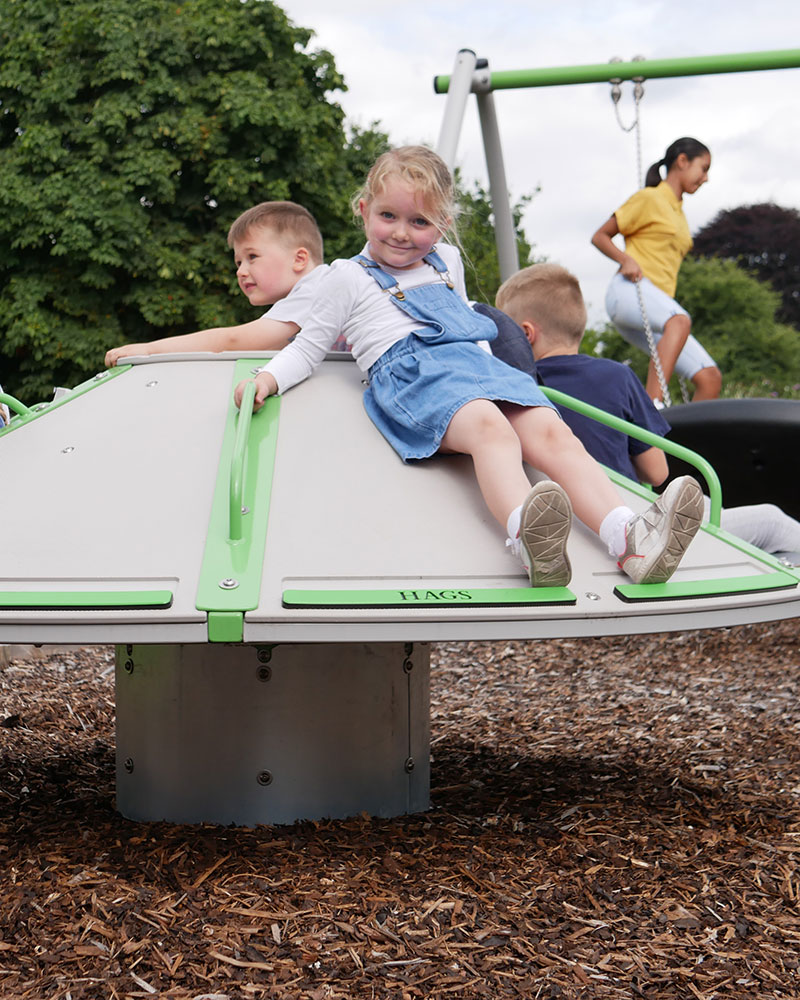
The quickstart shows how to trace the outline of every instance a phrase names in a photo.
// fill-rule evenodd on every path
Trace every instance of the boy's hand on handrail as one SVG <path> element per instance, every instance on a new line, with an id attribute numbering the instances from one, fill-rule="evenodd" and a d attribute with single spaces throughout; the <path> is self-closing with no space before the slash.
<path id="1" fill-rule="evenodd" d="M 270 396 L 277 393 L 278 389 L 277 383 L 273 376 L 266 372 L 261 372 L 253 379 L 246 379 L 241 381 L 236 387 L 234 391 L 234 402 L 238 409 L 241 405 L 244 390 L 244 386 L 254 381 L 256 385 L 256 391 L 253 408 L 255 413 L 263 406 L 266 399 Z"/>

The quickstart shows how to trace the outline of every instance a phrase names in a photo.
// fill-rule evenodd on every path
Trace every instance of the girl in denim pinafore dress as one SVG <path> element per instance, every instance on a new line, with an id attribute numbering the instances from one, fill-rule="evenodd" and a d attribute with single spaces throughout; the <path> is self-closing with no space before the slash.
<path id="1" fill-rule="evenodd" d="M 454 414 L 467 403 L 476 399 L 500 400 L 526 406 L 552 406 L 531 377 L 499 360 L 478 345 L 479 341 L 493 341 L 498 333 L 493 321 L 470 308 L 457 292 L 440 255 L 435 250 L 425 256 L 424 262 L 435 269 L 440 281 L 400 290 L 394 277 L 382 269 L 377 262 L 361 254 L 351 258 L 361 265 L 396 306 L 420 324 L 419 329 L 390 347 L 369 369 L 369 385 L 364 396 L 364 406 L 372 421 L 404 461 L 428 457 L 437 452 Z"/>
<path id="2" fill-rule="evenodd" d="M 491 513 L 508 534 L 508 543 L 527 570 L 531 586 L 565 586 L 572 574 L 566 548 L 573 512 L 602 539 L 620 566 L 635 582 L 661 582 L 671 575 L 700 524 L 703 494 L 691 477 L 675 480 L 645 513 L 637 515 L 623 503 L 614 486 L 561 419 L 531 377 L 503 363 L 477 345 L 496 336 L 495 323 L 472 310 L 453 285 L 435 244 L 450 227 L 453 211 L 453 180 L 445 163 L 426 147 L 405 147 L 383 154 L 372 168 L 356 204 L 367 235 L 367 252 L 352 260 L 336 262 L 320 284 L 309 322 L 291 342 L 257 374 L 256 409 L 270 393 L 283 392 L 310 374 L 341 333 L 346 337 L 358 366 L 369 375 L 364 404 L 371 419 L 404 460 L 424 458 L 442 450 L 471 456 L 481 492 Z M 522 462 L 530 463 L 551 479 L 531 486 Z M 460 267 L 457 251 L 449 247 L 445 253 Z M 234 396 L 240 403 L 244 383 L 239 383 Z"/>

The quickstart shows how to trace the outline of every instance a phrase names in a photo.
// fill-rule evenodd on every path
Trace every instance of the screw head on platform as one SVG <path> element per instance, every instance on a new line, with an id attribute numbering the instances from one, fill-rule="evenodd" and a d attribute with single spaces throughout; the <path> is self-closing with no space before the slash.
<path id="1" fill-rule="evenodd" d="M 219 584 L 220 588 L 228 590 L 238 588 L 239 584 L 238 580 L 231 578 L 226 578 L 221 580 Z"/>

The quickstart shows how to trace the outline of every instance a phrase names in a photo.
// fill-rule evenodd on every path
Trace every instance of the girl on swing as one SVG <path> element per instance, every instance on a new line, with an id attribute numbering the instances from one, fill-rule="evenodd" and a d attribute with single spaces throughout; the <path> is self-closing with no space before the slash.
<path id="1" fill-rule="evenodd" d="M 666 384 L 675 371 L 695 384 L 694 401 L 717 398 L 721 388 L 721 373 L 712 358 L 691 334 L 691 317 L 674 299 L 680 263 L 693 245 L 682 205 L 683 195 L 695 193 L 707 180 L 711 159 L 710 150 L 696 139 L 684 137 L 672 142 L 662 159 L 648 168 L 644 187 L 631 196 L 593 235 L 591 243 L 620 266 L 607 291 L 606 306 L 611 321 L 625 340 L 649 353 L 642 312 L 643 307 L 656 341 L 658 355 Z M 647 394 L 658 404 L 663 403 L 662 390 L 652 358 L 646 383 Z M 612 240 L 618 234 L 625 236 L 625 251 L 620 250 Z M 666 179 L 661 179 L 661 166 L 666 169 Z M 637 291 L 637 283 L 642 295 L 641 305 Z"/>
<path id="2" fill-rule="evenodd" d="M 363 401 L 369 417 L 404 461 L 426 458 L 438 452 L 470 454 L 486 505 L 509 537 L 508 545 L 526 568 L 531 586 L 565 586 L 571 577 L 566 548 L 573 510 L 601 538 L 620 567 L 636 582 L 662 582 L 672 574 L 699 526 L 702 509 L 701 489 L 691 477 L 677 478 L 645 513 L 636 515 L 625 505 L 603 471 L 573 435 L 531 377 L 499 361 L 477 343 L 497 337 L 495 323 L 471 309 L 466 300 L 462 261 L 455 246 L 438 242 L 451 227 L 455 208 L 451 175 L 445 163 L 430 149 L 413 145 L 386 152 L 376 161 L 353 207 L 364 223 L 367 244 L 356 258 L 336 261 L 321 283 L 307 323 L 295 339 L 256 374 L 255 410 L 272 394 L 285 391 L 311 374 L 340 334 L 344 334 L 360 369 L 369 375 Z M 523 468 L 523 459 L 555 480 L 530 484 Z M 235 389 L 235 404 L 240 405 L 247 379 Z"/>

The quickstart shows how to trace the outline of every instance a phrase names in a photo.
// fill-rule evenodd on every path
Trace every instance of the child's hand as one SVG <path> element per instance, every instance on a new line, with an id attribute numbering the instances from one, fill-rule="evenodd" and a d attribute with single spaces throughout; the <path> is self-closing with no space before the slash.
<path id="1" fill-rule="evenodd" d="M 105 356 L 105 366 L 109 368 L 113 367 L 122 359 L 127 357 L 147 355 L 152 352 L 148 351 L 149 343 L 131 343 L 109 350 Z"/>
<path id="2" fill-rule="evenodd" d="M 641 280 L 643 273 L 637 261 L 629 255 L 625 254 L 620 267 L 620 271 L 624 278 L 635 283 Z"/>
<path id="3" fill-rule="evenodd" d="M 238 384 L 234 391 L 234 401 L 237 408 L 241 406 L 242 398 L 245 386 L 254 381 L 256 384 L 256 391 L 253 408 L 255 413 L 263 406 L 265 401 L 269 396 L 277 393 L 278 389 L 277 384 L 273 376 L 266 372 L 261 372 L 253 379 L 245 379 Z"/>

